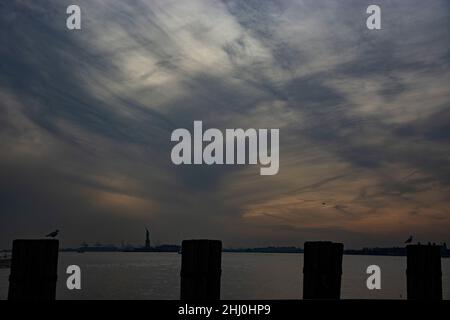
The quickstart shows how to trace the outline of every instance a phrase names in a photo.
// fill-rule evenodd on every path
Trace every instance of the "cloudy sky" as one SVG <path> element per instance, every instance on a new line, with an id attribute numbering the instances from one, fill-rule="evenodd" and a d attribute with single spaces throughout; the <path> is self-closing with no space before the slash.
<path id="1" fill-rule="evenodd" d="M 399 245 L 412 233 L 418 241 L 450 242 L 450 3 L 446 0 L 412 1 L 245 0 L 202 1 L 136 0 L 78 0 L 82 13 L 82 31 L 69 31 L 66 27 L 66 7 L 75 1 L 58 0 L 44 1 L 4 0 L 0 5 L 0 247 L 7 248 L 16 237 L 39 237 L 59 227 L 63 246 L 77 246 L 81 241 L 111 243 L 143 243 L 144 227 L 150 227 L 152 242 L 179 243 L 183 238 L 221 238 L 226 246 L 302 245 L 305 240 L 342 240 L 347 248 Z M 280 172 L 274 176 L 259 176 L 259 166 L 174 166 L 170 159 L 172 130 L 184 127 L 192 130 L 193 120 L 202 120 L 204 128 L 280 128 Z M 371 4 L 381 5 L 383 29 L 374 31 L 366 29 L 366 7 Z"/>

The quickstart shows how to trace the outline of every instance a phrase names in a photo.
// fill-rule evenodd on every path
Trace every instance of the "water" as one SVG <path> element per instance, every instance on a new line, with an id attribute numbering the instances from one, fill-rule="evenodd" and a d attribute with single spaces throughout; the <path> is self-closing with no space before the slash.
<path id="1" fill-rule="evenodd" d="M 57 299 L 179 299 L 181 255 L 173 253 L 61 253 L 59 263 L 59 279 L 57 289 Z M 222 253 L 222 299 L 300 299 L 302 295 L 302 277 L 303 255 L 299 254 Z M 344 255 L 341 297 L 345 299 L 401 299 L 406 297 L 406 257 L 354 256 Z M 69 291 L 65 285 L 66 278 L 65 269 L 72 264 L 80 265 L 82 272 L 82 290 Z M 382 289 L 369 291 L 365 284 L 367 277 L 365 270 L 371 264 L 380 265 L 382 273 Z M 444 299 L 450 299 L 450 259 L 442 259 Z M 7 295 L 9 269 L 0 269 L 0 299 L 5 299 Z"/>

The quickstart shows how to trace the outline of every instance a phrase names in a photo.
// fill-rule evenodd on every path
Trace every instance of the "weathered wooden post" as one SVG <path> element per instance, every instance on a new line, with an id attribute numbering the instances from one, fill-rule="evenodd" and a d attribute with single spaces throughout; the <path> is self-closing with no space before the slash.
<path id="1" fill-rule="evenodd" d="M 441 247 L 436 245 L 407 245 L 407 299 L 434 300 L 442 300 L 442 282 L 441 259 Z"/>
<path id="2" fill-rule="evenodd" d="M 14 240 L 11 265 L 11 270 L 9 280 L 9 285 L 8 300 L 55 300 L 56 292 L 57 270 L 59 241 L 54 239 L 43 239 L 41 240 Z"/>
<path id="3" fill-rule="evenodd" d="M 181 287 L 180 298 L 183 300 L 210 301 L 220 300 L 221 270 L 221 263 L 222 243 L 218 240 L 184 240 L 182 243 L 182 256 L 181 279 Z"/>
<path id="4" fill-rule="evenodd" d="M 304 246 L 304 266 L 303 271 L 304 275 L 303 284 L 303 299 L 340 299 L 342 267 L 343 245 L 342 243 L 335 243 L 323 241 L 319 241 L 317 242 L 306 242 Z"/>

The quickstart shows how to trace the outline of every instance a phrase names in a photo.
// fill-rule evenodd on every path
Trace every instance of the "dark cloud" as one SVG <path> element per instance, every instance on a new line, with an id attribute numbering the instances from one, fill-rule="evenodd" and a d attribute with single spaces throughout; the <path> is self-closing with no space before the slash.
<path id="1" fill-rule="evenodd" d="M 29 2 L 8 0 L 0 3 L 0 148 L 1 246 L 8 246 L 14 237 L 38 235 L 60 226 L 65 246 L 82 241 L 141 241 L 138 231 L 148 224 L 160 240 L 173 243 L 190 236 L 220 238 L 233 245 L 280 243 L 287 244 L 314 238 L 331 238 L 349 242 L 354 246 L 387 243 L 402 238 L 413 229 L 424 237 L 444 237 L 444 229 L 449 226 L 448 199 L 450 177 L 449 138 L 449 5 L 447 1 L 380 2 L 383 18 L 381 31 L 369 31 L 365 26 L 365 5 L 357 1 L 330 4 L 314 1 L 197 1 L 168 3 L 148 1 L 79 2 L 83 13 L 82 31 L 69 32 L 65 27 L 67 1 Z M 170 160 L 170 133 L 178 127 L 192 128 L 193 120 L 203 120 L 205 127 L 230 128 L 280 128 L 281 168 L 278 177 L 261 177 L 253 166 L 174 166 Z M 374 229 L 383 230 L 383 241 L 374 235 Z M 403 226 L 396 222 L 405 219 Z"/>

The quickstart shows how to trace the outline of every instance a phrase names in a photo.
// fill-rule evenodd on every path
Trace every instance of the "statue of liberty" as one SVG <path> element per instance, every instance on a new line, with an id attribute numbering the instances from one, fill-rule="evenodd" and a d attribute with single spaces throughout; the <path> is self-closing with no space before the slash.
<path id="1" fill-rule="evenodd" d="M 150 249 L 150 240 L 149 236 L 150 236 L 149 230 L 146 227 L 146 236 L 145 245 L 145 249 Z"/>

